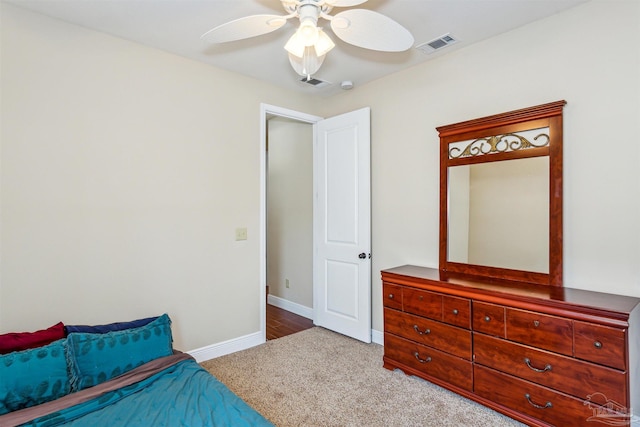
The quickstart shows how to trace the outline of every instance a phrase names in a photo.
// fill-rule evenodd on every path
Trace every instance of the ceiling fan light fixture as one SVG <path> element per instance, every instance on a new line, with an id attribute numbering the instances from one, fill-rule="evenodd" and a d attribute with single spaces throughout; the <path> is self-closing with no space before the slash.
<path id="1" fill-rule="evenodd" d="M 318 34 L 318 39 L 314 45 L 315 51 L 317 56 L 323 56 L 335 47 L 335 44 L 329 36 L 321 29 L 319 29 Z"/>
<path id="2" fill-rule="evenodd" d="M 302 57 L 297 56 L 289 53 L 289 60 L 292 67 L 299 75 L 308 77 L 316 73 L 321 66 L 325 58 L 325 55 L 318 56 L 314 47 L 305 47 Z"/>
<path id="3" fill-rule="evenodd" d="M 299 58 L 303 58 L 306 49 L 309 47 L 314 49 L 317 57 L 323 56 L 335 47 L 335 43 L 331 39 L 321 28 L 317 28 L 317 37 L 315 43 L 311 45 L 307 45 L 303 40 L 299 31 L 296 31 L 289 39 L 284 48 L 291 54 Z"/>
<path id="4" fill-rule="evenodd" d="M 314 45 L 317 41 L 319 36 L 319 30 L 316 26 L 316 23 L 311 19 L 307 19 L 300 22 L 300 26 L 297 31 L 300 42 L 306 46 L 310 46 Z"/>
<path id="5" fill-rule="evenodd" d="M 290 55 L 293 55 L 299 58 L 302 58 L 306 47 L 304 43 L 300 39 L 298 32 L 296 31 L 289 39 L 283 48 L 288 51 Z"/>

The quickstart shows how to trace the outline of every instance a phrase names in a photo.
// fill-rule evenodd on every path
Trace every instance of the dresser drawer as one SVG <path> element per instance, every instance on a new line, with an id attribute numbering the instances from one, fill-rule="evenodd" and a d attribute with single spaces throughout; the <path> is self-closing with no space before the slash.
<path id="1" fill-rule="evenodd" d="M 506 309 L 506 337 L 510 340 L 571 356 L 573 355 L 573 324 L 572 320 L 533 312 L 515 309 Z"/>
<path id="2" fill-rule="evenodd" d="M 626 335 L 624 330 L 598 325 L 594 325 L 586 322 L 574 321 L 574 351 L 575 357 L 591 361 L 622 370 L 626 369 Z"/>
<path id="3" fill-rule="evenodd" d="M 398 285 L 391 284 L 383 281 L 383 303 L 384 307 L 388 307 L 397 309 L 402 311 L 402 287 Z"/>
<path id="4" fill-rule="evenodd" d="M 473 330 L 491 335 L 502 337 L 505 337 L 505 308 L 501 306 L 492 304 L 473 301 Z"/>
<path id="5" fill-rule="evenodd" d="M 386 308 L 384 311 L 384 317 L 385 331 L 417 342 L 471 361 L 471 331 L 462 329 L 425 318 Z"/>
<path id="6" fill-rule="evenodd" d="M 403 305 L 404 311 L 437 320 L 442 320 L 442 295 L 440 294 L 422 290 L 409 288 L 403 288 Z"/>
<path id="7" fill-rule="evenodd" d="M 504 372 L 572 395 L 585 400 L 590 395 L 597 392 L 622 405 L 627 407 L 626 376 L 623 372 L 549 352 L 533 348 L 501 339 L 479 334 L 474 334 L 474 360 L 477 364 L 481 364 Z"/>
<path id="8" fill-rule="evenodd" d="M 534 417 L 555 426 L 587 426 L 591 424 L 589 418 L 594 416 L 595 412 L 584 400 L 573 397 L 488 368 L 477 365 L 474 368 L 474 392 L 478 395 L 509 408 Z"/>
<path id="9" fill-rule="evenodd" d="M 396 336 L 385 332 L 385 357 L 430 376 L 437 378 L 450 384 L 471 391 L 472 389 L 472 380 L 473 370 L 471 362 L 456 357 L 423 345 Z"/>
<path id="10" fill-rule="evenodd" d="M 467 329 L 471 329 L 471 303 L 470 299 L 444 295 L 442 298 L 443 302 L 443 321 L 447 323 Z"/>

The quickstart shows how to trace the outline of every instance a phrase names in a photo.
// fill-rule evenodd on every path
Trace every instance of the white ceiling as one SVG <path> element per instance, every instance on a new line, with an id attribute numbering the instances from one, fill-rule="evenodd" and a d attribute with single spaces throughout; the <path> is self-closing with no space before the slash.
<path id="1" fill-rule="evenodd" d="M 355 47 L 342 42 L 332 34 L 326 20 L 318 21 L 337 44 L 335 49 L 328 53 L 323 65 L 314 77 L 332 83 L 323 87 L 314 87 L 302 82 L 290 66 L 284 45 L 297 26 L 297 20 L 291 20 L 282 28 L 272 33 L 245 40 L 210 46 L 199 38 L 210 29 L 231 20 L 254 14 L 285 14 L 279 0 L 3 0 L 18 6 L 66 21 L 262 80 L 289 89 L 326 97 L 340 91 L 340 81 L 351 80 L 356 86 L 415 65 L 554 14 L 582 3 L 587 0 L 370 0 L 356 8 L 370 9 L 388 16 L 407 28 L 414 36 L 416 46 L 448 33 L 458 39 L 457 43 L 429 55 L 415 48 L 399 53 L 382 53 Z M 345 9 L 335 8 L 333 14 Z"/>

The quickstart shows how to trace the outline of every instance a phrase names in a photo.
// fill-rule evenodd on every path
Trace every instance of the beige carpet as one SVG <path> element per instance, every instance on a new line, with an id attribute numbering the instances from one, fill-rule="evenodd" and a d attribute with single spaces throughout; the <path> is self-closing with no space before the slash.
<path id="1" fill-rule="evenodd" d="M 262 344 L 253 348 L 207 361 L 201 364 L 254 408 L 279 427 L 322 426 L 386 426 L 485 426 L 489 427 L 518 426 L 522 424 L 430 383 L 397 371 L 390 371 L 382 367 L 383 348 L 379 345 L 363 343 L 318 327 Z"/>

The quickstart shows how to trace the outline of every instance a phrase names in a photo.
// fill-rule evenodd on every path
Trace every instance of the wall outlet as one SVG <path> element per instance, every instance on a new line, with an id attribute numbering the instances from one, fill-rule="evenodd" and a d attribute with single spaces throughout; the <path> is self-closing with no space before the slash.
<path id="1" fill-rule="evenodd" d="M 247 228 L 245 227 L 241 228 L 236 228 L 235 233 L 235 235 L 236 241 L 247 240 Z"/>
<path id="2" fill-rule="evenodd" d="M 285 279 L 285 284 L 286 288 L 290 288 L 290 284 L 289 279 Z"/>

